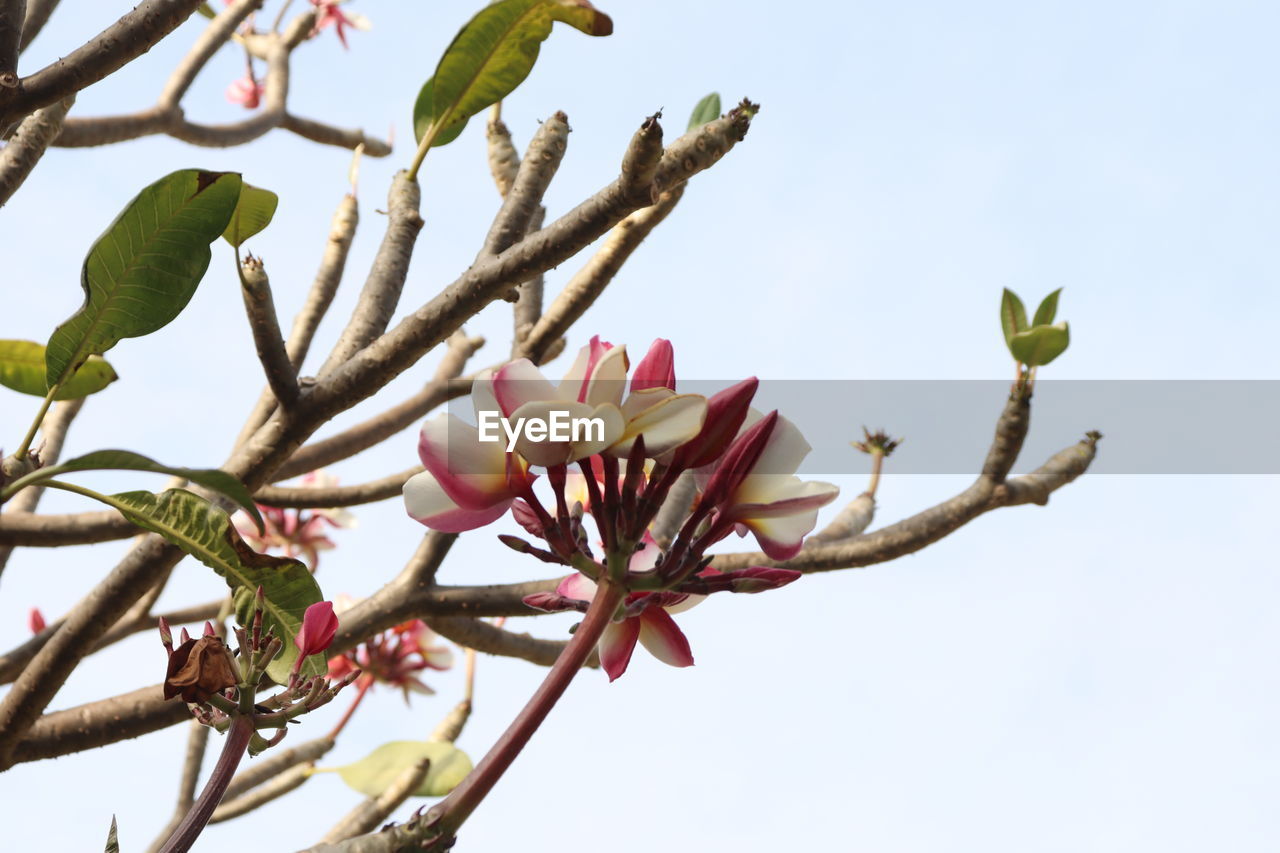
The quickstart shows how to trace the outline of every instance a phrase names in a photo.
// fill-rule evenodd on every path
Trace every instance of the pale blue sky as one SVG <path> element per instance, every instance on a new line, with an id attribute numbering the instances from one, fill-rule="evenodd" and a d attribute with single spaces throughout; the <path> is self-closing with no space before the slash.
<path id="1" fill-rule="evenodd" d="M 671 138 L 707 90 L 764 104 L 745 144 L 703 176 L 575 330 L 574 349 L 593 333 L 640 350 L 658 335 L 673 340 L 681 377 L 1003 379 L 1012 373 L 995 318 L 1001 286 L 1033 300 L 1059 286 L 1074 346 L 1043 375 L 1055 378 L 1279 378 L 1273 341 L 1277 296 L 1276 6 L 1265 3 L 655 3 L 611 5 L 616 35 L 597 41 L 568 30 L 554 32 L 533 75 L 504 108 L 517 141 L 527 142 L 539 117 L 564 109 L 575 132 L 547 205 L 555 216 L 613 178 L 626 141 L 642 117 L 664 106 Z M 619 683 L 586 673 L 466 829 L 458 850 L 574 851 L 725 848 L 743 851 L 1262 851 L 1276 848 L 1277 739 L 1275 477 L 1086 477 L 1054 496 L 1051 506 L 994 512 L 923 553 L 871 569 L 814 576 L 768 596 L 719 598 L 682 617 L 698 666 L 677 672 L 639 654 Z M 97 150 L 53 151 L 1 215 L 6 301 L 0 336 L 42 338 L 79 304 L 78 268 L 88 246 L 139 187 L 178 167 L 233 169 L 282 195 L 276 223 L 248 246 L 266 259 L 282 313 L 300 303 L 345 184 L 348 153 L 276 133 L 244 149 L 206 150 L 159 138 Z M 219 464 L 260 384 L 228 251 L 220 251 L 190 309 L 163 332 L 112 351 L 122 381 L 87 405 L 68 452 L 123 446 L 181 465 Z M 296 54 L 294 110 L 377 132 L 395 124 L 400 150 L 361 169 L 361 227 L 345 287 L 320 337 L 331 341 L 376 245 L 389 175 L 407 161 L 411 101 L 474 2 L 355 2 L 374 24 L 345 54 L 329 34 Z M 170 814 L 184 730 L 0 775 L 8 843 L 16 849 L 94 850 L 116 812 L 125 850 L 142 849 Z M 421 303 L 468 265 L 496 207 L 477 120 L 457 142 L 430 155 L 423 174 L 425 226 L 406 289 L 408 307 Z M 59 615 L 107 570 L 126 543 L 15 555 L 0 585 L 0 646 L 22 640 L 29 605 Z M 325 557 L 319 579 L 327 594 L 367 594 L 398 569 L 422 531 L 392 502 L 359 511 L 362 526 Z M 358 796 L 324 775 L 261 816 L 209 830 L 198 851 L 250 832 L 264 850 L 312 843 Z M 360 713 L 331 763 L 356 759 L 383 740 L 422 737 L 455 699 L 461 673 L 432 677 L 441 697 L 404 704 L 384 689 Z M 58 708 L 158 681 L 164 654 L 149 635 L 90 659 L 54 702 Z M 145 107 L 199 28 L 193 23 L 117 78 L 82 93 L 75 112 L 86 116 Z M 527 663 L 483 660 L 476 714 L 461 744 L 478 757 L 542 677 Z M 483 532 L 464 536 L 441 575 L 450 584 L 542 576 Z M 119 13 L 69 0 L 28 54 L 29 68 L 65 53 Z M 964 487 L 963 477 L 889 477 L 882 487 L 879 522 L 894 521 Z M 243 61 L 226 49 L 192 89 L 187 115 L 211 121 L 241 117 L 221 96 Z M 401 470 L 415 461 L 412 431 L 336 469 L 350 483 Z M 184 562 L 163 603 L 171 606 L 216 596 L 222 581 Z M 15 444 L 36 403 L 0 388 L 0 442 Z M 505 352 L 510 309 L 499 303 L 468 328 L 490 337 L 483 364 Z M 409 393 L 434 367 L 423 363 L 386 392 L 390 403 Z M 546 636 L 563 636 L 563 618 L 524 623 Z M 1206 428 L 1232 434 L 1220 413 L 1202 412 Z M 571 263 L 548 277 L 553 293 L 577 266 Z M 327 729 L 343 701 L 307 724 Z M 51 495 L 48 510 L 88 508 Z M 863 482 L 840 479 L 850 497 Z"/>

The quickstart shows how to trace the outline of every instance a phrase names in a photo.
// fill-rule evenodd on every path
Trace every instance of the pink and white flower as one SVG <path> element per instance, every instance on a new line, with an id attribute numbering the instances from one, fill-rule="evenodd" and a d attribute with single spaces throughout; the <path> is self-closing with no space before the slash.
<path id="1" fill-rule="evenodd" d="M 771 559 L 784 560 L 794 557 L 802 547 L 803 540 L 816 526 L 818 510 L 836 498 L 839 488 L 826 482 L 803 481 L 794 473 L 811 448 L 794 424 L 774 411 L 747 424 L 723 457 L 706 472 L 702 499 L 718 507 L 718 527 L 727 535 L 730 525 L 739 525 L 751 531 L 762 549 Z"/>

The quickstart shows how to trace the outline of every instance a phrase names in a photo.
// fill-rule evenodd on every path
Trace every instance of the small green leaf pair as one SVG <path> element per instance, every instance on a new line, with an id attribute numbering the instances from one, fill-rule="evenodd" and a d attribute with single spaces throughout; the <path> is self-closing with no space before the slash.
<path id="1" fill-rule="evenodd" d="M 1019 297 L 1006 287 L 1003 292 L 1001 307 L 1001 323 L 1006 343 L 1012 355 L 1018 362 L 1031 368 L 1049 364 L 1067 349 L 1070 341 L 1068 324 L 1064 322 L 1054 324 L 1061 287 L 1052 292 L 1040 303 L 1030 324 L 1028 324 L 1025 309 Z"/>

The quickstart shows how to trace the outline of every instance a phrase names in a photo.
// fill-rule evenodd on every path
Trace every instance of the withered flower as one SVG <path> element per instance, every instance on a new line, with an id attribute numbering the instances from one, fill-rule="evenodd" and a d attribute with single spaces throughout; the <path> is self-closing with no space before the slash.
<path id="1" fill-rule="evenodd" d="M 238 680 L 228 650 L 218 636 L 203 636 L 197 639 L 189 639 L 176 648 L 170 656 L 163 691 L 165 700 L 178 696 L 188 703 L 204 703 L 214 694 L 237 684 Z"/>

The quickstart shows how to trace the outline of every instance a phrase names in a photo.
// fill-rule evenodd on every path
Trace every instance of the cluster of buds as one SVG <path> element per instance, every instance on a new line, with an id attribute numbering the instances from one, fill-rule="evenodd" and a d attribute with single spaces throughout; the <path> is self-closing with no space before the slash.
<path id="1" fill-rule="evenodd" d="M 338 623 L 330 602 L 315 603 L 306 610 L 300 631 L 294 638 L 298 653 L 286 684 L 277 694 L 259 701 L 256 693 L 266 677 L 267 668 L 284 647 L 284 642 L 270 630 L 263 630 L 264 592 L 259 588 L 251 625 L 234 629 L 238 648 L 233 652 L 215 631 L 212 624 L 206 621 L 202 636 L 193 639 L 184 627 L 175 648 L 170 627 L 162 617 L 158 628 L 169 658 L 163 689 L 164 699 L 181 698 L 199 722 L 225 732 L 234 718 L 249 718 L 255 731 L 249 745 L 250 754 L 256 754 L 282 741 L 288 723 L 325 705 L 361 674 L 356 669 L 337 681 L 324 676 L 303 677 L 301 669 L 308 656 L 323 653 L 332 642 Z M 273 734 L 265 737 L 258 732 L 275 729 Z"/>
<path id="2" fill-rule="evenodd" d="M 353 514 L 342 508 L 304 509 L 283 508 L 256 504 L 264 523 L 261 531 L 247 514 L 240 512 L 233 517 L 233 523 L 243 539 L 255 550 L 261 552 L 278 551 L 291 558 L 302 557 L 313 573 L 318 569 L 320 551 L 333 549 L 336 545 L 327 535 L 329 528 L 350 529 L 357 525 Z M 302 477 L 300 483 L 302 488 L 331 488 L 337 485 L 337 478 L 324 471 L 313 471 Z"/>
<path id="3" fill-rule="evenodd" d="M 629 365 L 625 349 L 593 338 L 556 387 L 525 358 L 478 376 L 471 391 L 478 424 L 474 428 L 451 413 L 428 422 L 422 429 L 418 450 L 426 471 L 407 481 L 404 494 L 409 515 L 431 528 L 453 533 L 489 524 L 510 510 L 516 520 L 539 544 L 513 536 L 500 537 L 512 549 L 576 570 L 552 593 L 530 596 L 525 603 L 542 610 L 585 610 L 598 583 L 607 582 L 629 591 L 600 642 L 601 663 L 612 680 L 622 674 L 638 641 L 667 664 L 687 666 L 693 663 L 687 641 L 669 616 L 717 591 L 756 592 L 777 588 L 800 577 L 797 571 L 756 567 L 722 574 L 711 567 L 708 549 L 732 533 L 753 533 L 768 558 L 782 560 L 793 558 L 816 523 L 818 510 L 835 498 L 839 490 L 831 484 L 801 481 L 794 473 L 810 448 L 796 427 L 776 411 L 763 414 L 750 408 L 759 383 L 752 377 L 709 397 L 677 393 L 672 348 L 668 341 L 656 340 L 627 383 Z M 661 547 L 649 531 L 682 477 L 695 492 L 674 527 L 670 547 Z M 545 504 L 534 491 L 535 467 L 544 468 L 552 499 Z M 495 442 L 482 431 L 497 419 L 509 441 Z M 597 556 L 585 524 L 590 516 L 602 551 Z M 584 429 L 549 430 L 559 417 Z"/>

